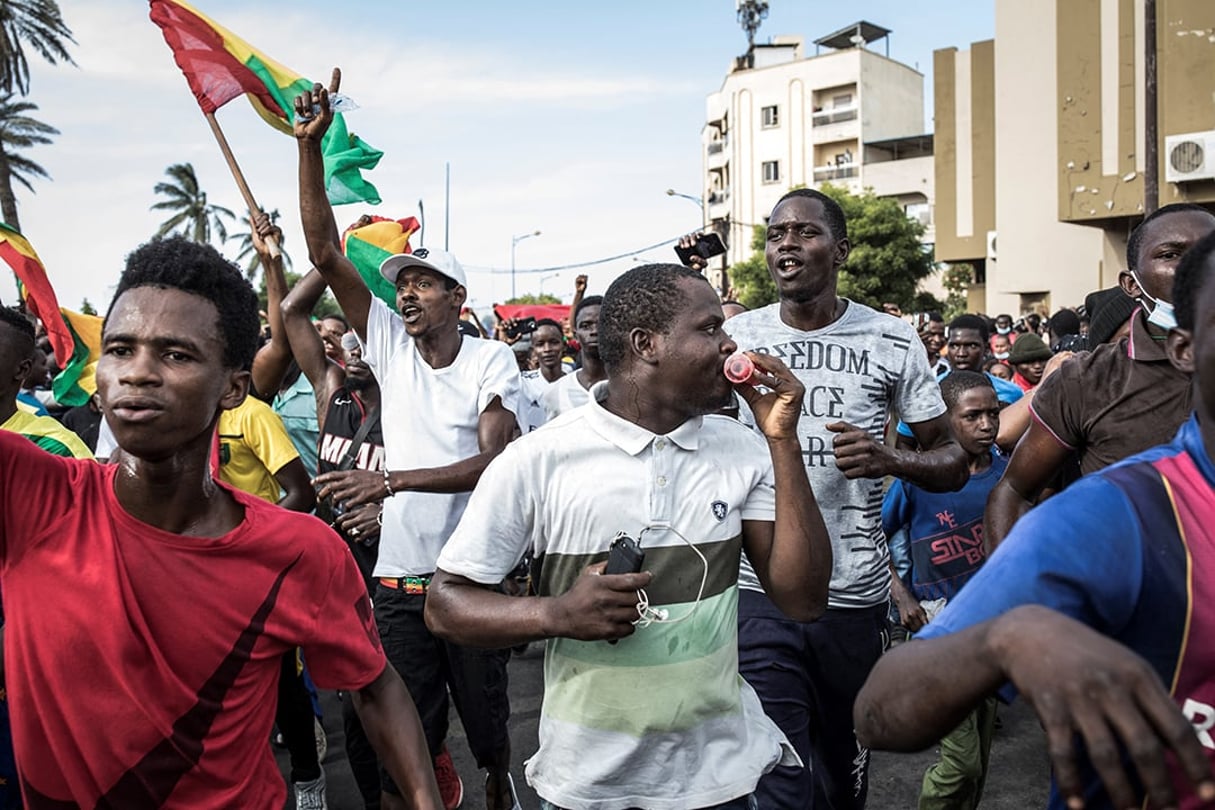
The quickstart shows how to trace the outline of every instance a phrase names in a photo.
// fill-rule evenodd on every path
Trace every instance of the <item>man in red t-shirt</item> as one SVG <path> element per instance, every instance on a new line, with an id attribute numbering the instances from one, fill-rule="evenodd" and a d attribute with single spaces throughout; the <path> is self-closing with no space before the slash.
<path id="1" fill-rule="evenodd" d="M 0 435 L 0 574 L 7 610 L 7 684 L 23 791 L 28 807 L 283 807 L 286 790 L 268 745 L 281 658 L 289 649 L 302 647 L 319 686 L 352 691 L 366 728 L 389 770 L 416 807 L 441 807 L 421 729 L 411 698 L 381 650 L 363 582 L 345 544 L 317 519 L 281 509 L 214 481 L 209 462 L 219 412 L 238 406 L 246 396 L 257 337 L 257 299 L 238 271 L 211 248 L 175 238 L 147 244 L 130 255 L 105 324 L 97 381 L 102 407 L 122 451 L 119 464 L 108 466 L 48 456 L 21 437 Z"/>

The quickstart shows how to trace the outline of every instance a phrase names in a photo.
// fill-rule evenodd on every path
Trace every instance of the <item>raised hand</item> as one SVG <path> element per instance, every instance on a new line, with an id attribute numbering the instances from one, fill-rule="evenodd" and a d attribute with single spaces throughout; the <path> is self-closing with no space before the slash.
<path id="1" fill-rule="evenodd" d="M 736 385 L 736 390 L 747 402 L 754 414 L 757 426 L 768 440 L 797 438 L 797 425 L 800 418 L 805 390 L 804 386 L 782 361 L 773 356 L 759 353 L 747 352 L 755 367 L 754 383 L 741 383 Z M 767 393 L 761 394 L 754 385 L 761 385 L 769 389 Z"/>
<path id="2" fill-rule="evenodd" d="M 297 96 L 294 103 L 295 113 L 293 131 L 297 139 L 319 142 L 331 124 L 333 115 L 329 102 L 329 95 L 337 93 L 340 87 L 341 73 L 340 68 L 334 67 L 329 89 L 325 89 L 320 83 L 314 84 L 311 90 L 303 92 Z"/>

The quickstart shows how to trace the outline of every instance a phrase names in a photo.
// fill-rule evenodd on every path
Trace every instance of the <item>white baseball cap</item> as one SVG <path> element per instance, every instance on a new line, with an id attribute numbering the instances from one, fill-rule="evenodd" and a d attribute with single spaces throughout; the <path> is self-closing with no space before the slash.
<path id="1" fill-rule="evenodd" d="M 461 286 L 467 287 L 465 272 L 462 266 L 452 254 L 438 249 L 419 248 L 411 253 L 396 254 L 385 259 L 380 266 L 380 272 L 383 278 L 394 286 L 401 271 L 410 267 L 418 267 L 429 270 L 454 281 Z"/>

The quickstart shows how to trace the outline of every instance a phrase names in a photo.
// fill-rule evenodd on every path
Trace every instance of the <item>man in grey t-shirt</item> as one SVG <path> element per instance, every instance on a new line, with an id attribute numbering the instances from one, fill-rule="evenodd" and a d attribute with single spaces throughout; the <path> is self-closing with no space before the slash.
<path id="1" fill-rule="evenodd" d="M 916 333 L 907 323 L 836 296 L 837 277 L 850 249 L 843 212 L 833 200 L 814 190 L 800 189 L 787 193 L 774 207 L 767 230 L 766 260 L 780 297 L 779 303 L 732 318 L 726 326 L 740 349 L 772 354 L 783 360 L 807 388 L 798 432 L 808 474 L 832 539 L 834 559 L 828 612 L 815 623 L 788 622 L 772 605 L 745 564 L 740 576 L 740 671 L 758 692 L 765 708 L 812 769 L 779 768 L 761 780 L 757 794 L 761 808 L 802 808 L 813 793 L 813 807 L 841 810 L 863 807 L 868 789 L 868 752 L 854 740 L 851 712 L 855 696 L 885 646 L 890 576 L 880 517 L 884 477 L 897 476 L 932 491 L 959 489 L 967 480 L 966 456 L 947 431 L 944 404 Z M 883 444 L 884 428 L 891 409 L 910 425 L 923 452 L 900 451 Z"/>

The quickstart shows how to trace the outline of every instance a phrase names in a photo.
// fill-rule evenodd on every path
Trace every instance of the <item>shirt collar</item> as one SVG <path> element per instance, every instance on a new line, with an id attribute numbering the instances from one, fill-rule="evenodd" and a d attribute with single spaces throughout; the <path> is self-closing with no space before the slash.
<path id="1" fill-rule="evenodd" d="M 633 456 L 638 455 L 657 439 L 665 438 L 685 450 L 698 450 L 700 429 L 704 418 L 698 416 L 687 420 L 663 437 L 648 430 L 607 410 L 601 403 L 608 395 L 609 381 L 602 381 L 592 386 L 590 401 L 587 407 L 589 424 L 601 437 Z"/>
<path id="2" fill-rule="evenodd" d="M 1131 320 L 1131 327 L 1127 342 L 1127 356 L 1134 361 L 1147 362 L 1169 362 L 1165 350 L 1164 341 L 1156 340 L 1147 329 L 1145 311 L 1140 307 L 1133 312 Z"/>

